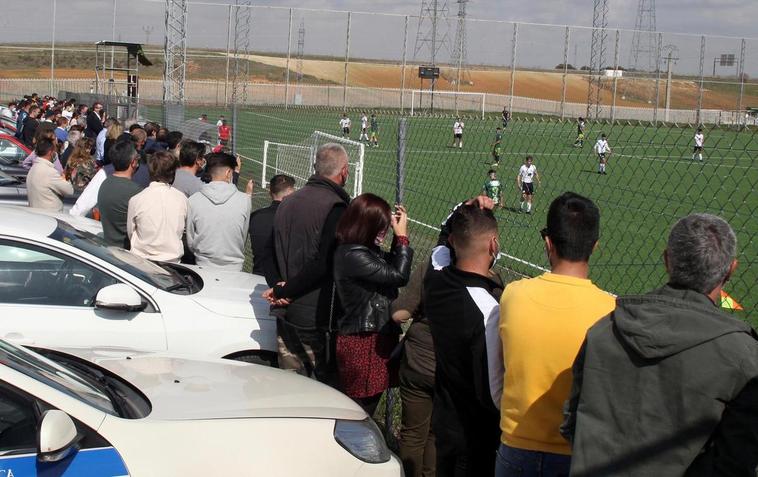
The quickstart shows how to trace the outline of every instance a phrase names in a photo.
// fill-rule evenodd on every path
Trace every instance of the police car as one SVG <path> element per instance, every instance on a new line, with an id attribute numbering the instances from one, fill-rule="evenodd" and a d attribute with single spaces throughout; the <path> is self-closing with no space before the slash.
<path id="1" fill-rule="evenodd" d="M 276 321 L 269 316 L 269 304 L 260 296 L 267 288 L 264 278 L 247 273 L 225 271 L 211 268 L 151 262 L 120 248 L 108 246 L 96 233 L 102 230 L 98 222 L 68 215 L 25 208 L 0 206 L 0 337 L 21 345 L 88 348 L 98 346 L 149 352 L 167 352 L 199 358 L 227 358 L 264 363 L 271 363 L 276 357 Z"/>
<path id="2" fill-rule="evenodd" d="M 359 476 L 402 476 L 401 464 L 388 449 L 378 429 L 361 408 L 343 394 L 307 378 L 273 368 L 225 360 L 195 361 L 157 354 L 116 352 L 112 350 L 47 349 L 36 352 L 0 340 L 0 476 L 85 476 L 89 477 L 138 476 Z"/>

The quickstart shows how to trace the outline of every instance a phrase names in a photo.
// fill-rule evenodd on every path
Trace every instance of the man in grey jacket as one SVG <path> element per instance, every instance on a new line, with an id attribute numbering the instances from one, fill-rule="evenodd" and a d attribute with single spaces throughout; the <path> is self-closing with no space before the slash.
<path id="1" fill-rule="evenodd" d="M 237 163 L 234 156 L 224 153 L 216 153 L 208 155 L 206 169 L 211 178 L 211 182 L 206 184 L 189 198 L 189 208 L 186 223 L 186 237 L 188 246 L 195 256 L 197 265 L 215 267 L 233 271 L 241 271 L 244 263 L 244 248 L 247 235 L 253 187 L 252 179 L 248 182 L 246 193 L 241 193 L 232 182 L 233 173 Z"/>
<path id="2" fill-rule="evenodd" d="M 571 476 L 621 475 L 705 475 L 754 476 L 758 458 L 758 403 L 755 399 L 755 384 L 758 380 L 758 336 L 747 323 L 721 312 L 717 306 L 722 288 L 736 268 L 736 237 L 729 224 L 719 217 L 707 214 L 693 214 L 678 221 L 671 231 L 663 258 L 669 277 L 668 285 L 644 295 L 618 298 L 616 310 L 591 327 L 573 366 L 573 387 L 561 432 L 572 444 Z"/>

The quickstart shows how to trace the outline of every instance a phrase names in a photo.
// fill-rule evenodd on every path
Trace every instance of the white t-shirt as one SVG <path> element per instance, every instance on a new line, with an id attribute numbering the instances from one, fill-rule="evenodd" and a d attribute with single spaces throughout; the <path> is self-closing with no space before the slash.
<path id="1" fill-rule="evenodd" d="M 351 120 L 348 118 L 342 118 L 339 123 L 341 128 L 349 128 L 351 124 Z"/>
<path id="2" fill-rule="evenodd" d="M 704 141 L 704 134 L 702 133 L 696 133 L 694 137 L 695 145 L 697 147 L 703 147 Z"/>
<path id="3" fill-rule="evenodd" d="M 598 139 L 594 147 L 596 152 L 599 154 L 602 154 L 610 152 L 610 147 L 606 139 Z"/>
<path id="4" fill-rule="evenodd" d="M 366 129 L 368 125 L 368 119 L 365 115 L 361 117 L 361 127 L 362 129 Z"/>
<path id="5" fill-rule="evenodd" d="M 461 121 L 456 121 L 453 126 L 454 134 L 461 134 L 463 133 L 464 123 Z"/>
<path id="6" fill-rule="evenodd" d="M 522 183 L 532 183 L 534 176 L 536 173 L 536 166 L 533 164 L 529 166 L 523 164 L 519 171 L 519 175 L 521 179 Z"/>

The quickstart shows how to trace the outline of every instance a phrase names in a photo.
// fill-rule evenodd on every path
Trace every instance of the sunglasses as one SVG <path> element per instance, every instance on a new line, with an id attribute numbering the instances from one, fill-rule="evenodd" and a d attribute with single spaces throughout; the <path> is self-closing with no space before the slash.
<path id="1" fill-rule="evenodd" d="M 548 235 L 549 237 L 548 228 L 546 227 L 540 230 L 540 234 L 543 241 Z"/>

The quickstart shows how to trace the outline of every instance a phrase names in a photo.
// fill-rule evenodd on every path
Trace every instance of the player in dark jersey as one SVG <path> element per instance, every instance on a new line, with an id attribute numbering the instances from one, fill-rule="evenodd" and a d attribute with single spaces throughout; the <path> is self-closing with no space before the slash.
<path id="1" fill-rule="evenodd" d="M 584 118 L 580 117 L 579 116 L 577 126 L 577 137 L 573 145 L 575 147 L 579 147 L 579 148 L 583 147 L 584 138 L 585 138 L 584 132 L 585 128 L 585 123 Z"/>
<path id="2" fill-rule="evenodd" d="M 503 128 L 507 128 L 508 122 L 510 121 L 511 115 L 509 111 L 504 107 L 504 108 L 501 115 L 502 117 L 502 122 Z"/>
<path id="3" fill-rule="evenodd" d="M 377 119 L 375 114 L 373 112 L 370 119 L 370 131 L 371 129 L 370 144 L 374 147 L 379 147 L 378 140 L 379 140 L 378 131 L 379 128 Z"/>
<path id="4" fill-rule="evenodd" d="M 493 160 L 492 167 L 495 168 L 499 167 L 501 157 L 502 149 L 502 131 L 499 126 L 496 130 L 495 140 L 492 149 L 492 154 Z"/>

